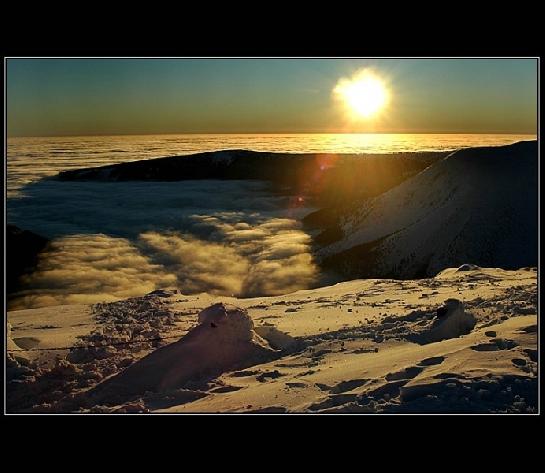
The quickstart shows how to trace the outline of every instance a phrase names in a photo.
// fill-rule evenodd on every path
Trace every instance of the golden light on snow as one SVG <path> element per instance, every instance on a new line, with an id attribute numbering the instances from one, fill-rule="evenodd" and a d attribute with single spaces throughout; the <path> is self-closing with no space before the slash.
<path id="1" fill-rule="evenodd" d="M 334 96 L 342 101 L 354 118 L 362 118 L 369 119 L 380 113 L 386 106 L 390 99 L 390 94 L 384 80 L 376 73 L 370 69 L 366 68 L 358 71 L 349 78 L 344 77 L 339 80 L 333 90 Z"/>

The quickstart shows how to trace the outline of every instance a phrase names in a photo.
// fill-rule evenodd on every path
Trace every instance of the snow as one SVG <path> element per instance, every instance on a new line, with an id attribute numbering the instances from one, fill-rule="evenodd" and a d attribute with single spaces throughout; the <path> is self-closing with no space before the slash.
<path id="1" fill-rule="evenodd" d="M 498 266 L 510 269 L 537 264 L 537 142 L 522 142 L 511 146 L 464 149 L 455 152 L 389 191 L 364 203 L 352 214 L 345 216 L 343 226 L 344 238 L 320 250 L 318 254 L 322 258 L 334 256 L 363 244 L 377 242 L 374 254 L 377 266 L 366 271 L 375 275 L 394 274 L 398 277 L 419 277 L 423 267 L 426 275 L 431 276 L 446 268 L 466 263 L 472 263 L 487 267 Z M 352 262 L 357 271 L 364 271 L 359 261 Z"/>
<path id="2" fill-rule="evenodd" d="M 437 323 L 426 333 L 424 333 L 422 338 L 426 343 L 434 342 L 457 337 L 470 333 L 476 324 L 476 320 L 473 315 L 464 311 L 463 303 L 456 299 L 448 299 L 445 303 L 444 312 L 444 316 L 438 316 Z"/>
<path id="3" fill-rule="evenodd" d="M 352 281 L 280 296 L 240 299 L 203 294 L 187 295 L 171 290 L 118 302 L 91 306 L 63 306 L 8 312 L 11 334 L 7 346 L 20 351 L 8 353 L 8 412 L 311 412 L 537 412 L 537 273 L 533 268 L 511 271 L 494 268 L 471 267 L 465 271 L 450 267 L 435 278 L 415 280 L 372 279 Z M 88 357 L 77 360 L 69 356 L 78 350 L 22 352 L 21 340 L 34 339 L 34 347 L 70 346 L 80 340 Z M 81 327 L 74 320 L 87 321 Z"/>
<path id="4" fill-rule="evenodd" d="M 374 243 L 371 272 L 409 278 L 422 271 L 429 277 L 419 279 L 358 279 L 329 286 L 270 297 L 245 298 L 225 297 L 206 293 L 187 295 L 180 289 L 155 291 L 145 296 L 91 305 L 68 305 L 11 311 L 7 315 L 7 412 L 151 413 L 230 412 L 257 413 L 341 413 L 451 412 L 472 413 L 536 413 L 538 409 L 537 295 L 537 203 L 536 142 L 527 142 L 501 148 L 477 148 L 458 151 L 382 195 L 359 205 L 358 211 L 344 217 L 344 238 L 320 250 L 321 258 L 336 257 L 362 245 Z M 367 262 L 348 257 L 348 262 L 359 272 Z"/>

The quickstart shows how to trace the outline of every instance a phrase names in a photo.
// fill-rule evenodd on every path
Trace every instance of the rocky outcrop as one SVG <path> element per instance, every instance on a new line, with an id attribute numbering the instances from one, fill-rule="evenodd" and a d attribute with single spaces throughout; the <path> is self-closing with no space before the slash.
<path id="1" fill-rule="evenodd" d="M 8 224 L 6 230 L 6 246 L 7 264 L 6 273 L 7 279 L 6 284 L 7 294 L 11 293 L 17 290 L 19 285 L 18 282 L 20 277 L 34 268 L 37 262 L 38 255 L 46 246 L 49 241 L 45 238 L 30 231 L 21 229 L 14 225 Z"/>

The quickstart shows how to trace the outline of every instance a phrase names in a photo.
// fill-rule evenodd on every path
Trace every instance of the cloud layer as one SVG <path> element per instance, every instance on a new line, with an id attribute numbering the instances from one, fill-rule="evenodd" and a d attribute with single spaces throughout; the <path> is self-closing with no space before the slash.
<path id="1" fill-rule="evenodd" d="M 15 224 L 54 239 L 48 250 L 41 256 L 37 270 L 23 279 L 24 289 L 10 301 L 10 309 L 62 304 L 89 303 L 141 295 L 158 288 L 175 287 L 186 293 L 207 292 L 224 295 L 248 296 L 280 294 L 309 287 L 318 282 L 319 273 L 310 253 L 310 238 L 301 228 L 299 220 L 310 209 L 289 207 L 290 197 L 273 195 L 262 183 L 253 181 L 227 182 L 210 181 L 166 183 L 64 183 L 53 181 L 42 181 L 27 187 L 24 198 L 11 201 L 7 213 Z"/>

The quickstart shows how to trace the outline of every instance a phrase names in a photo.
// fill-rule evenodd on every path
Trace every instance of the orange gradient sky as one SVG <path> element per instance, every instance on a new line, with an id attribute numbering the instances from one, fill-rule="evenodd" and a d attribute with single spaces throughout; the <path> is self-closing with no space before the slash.
<path id="1" fill-rule="evenodd" d="M 537 59 L 19 59 L 7 59 L 7 124 L 9 136 L 30 136 L 181 133 L 328 133 L 537 133 Z M 337 100 L 333 91 L 342 79 L 349 79 L 363 69 L 373 70 L 388 88 L 387 105 L 367 117 L 347 113 L 346 103 Z"/>

